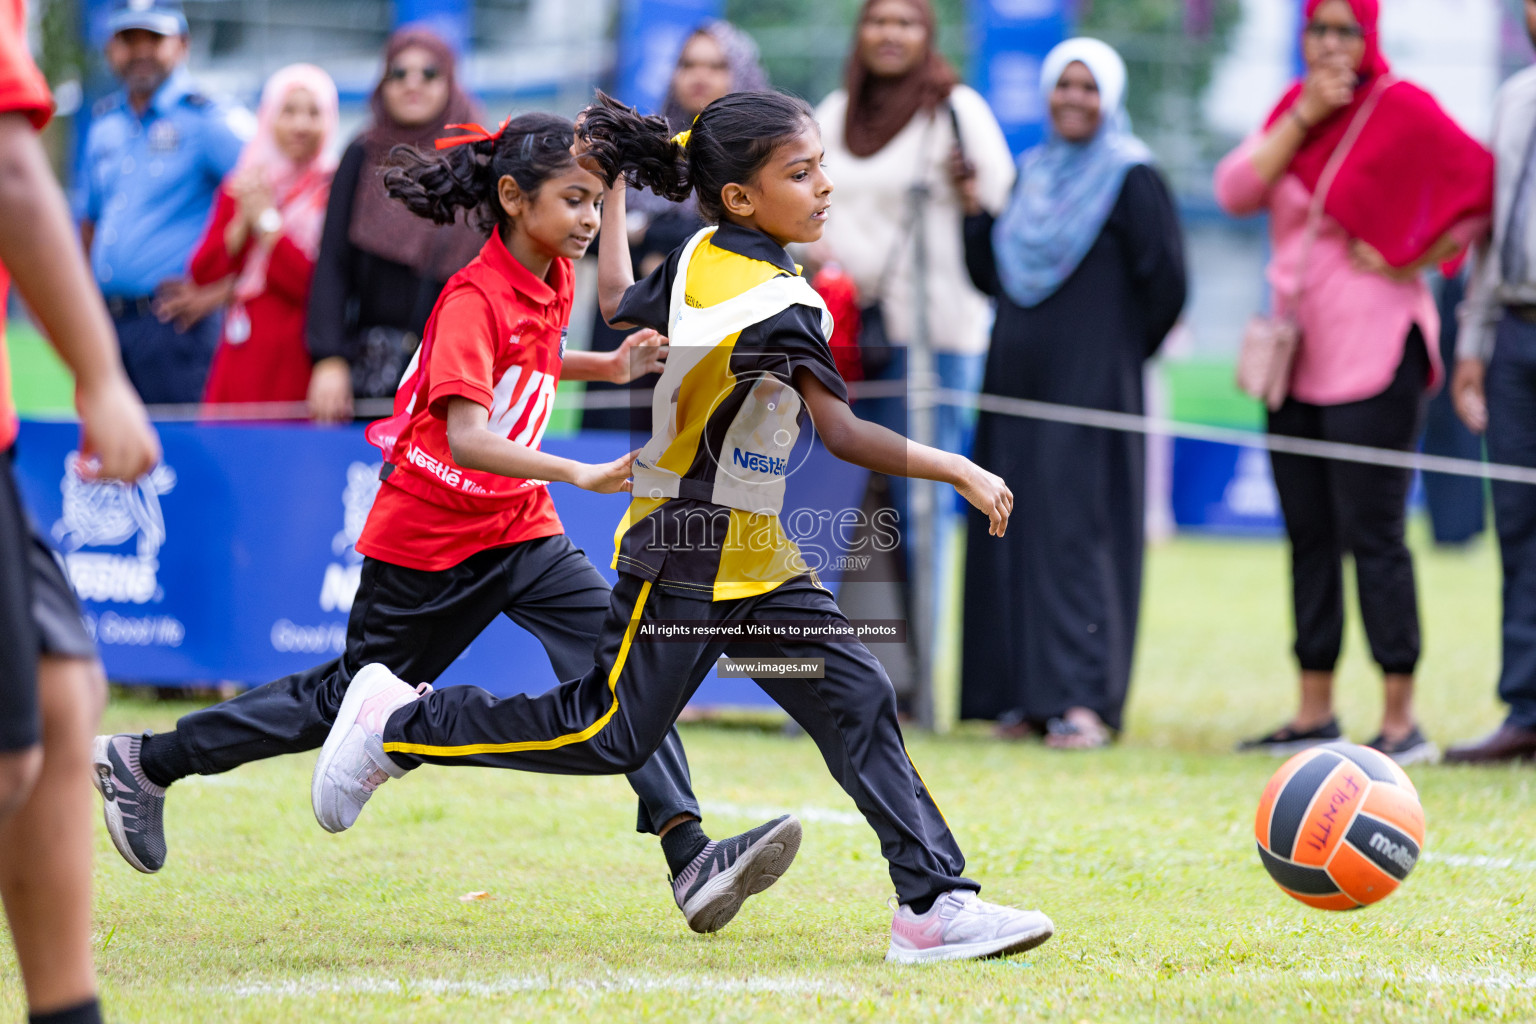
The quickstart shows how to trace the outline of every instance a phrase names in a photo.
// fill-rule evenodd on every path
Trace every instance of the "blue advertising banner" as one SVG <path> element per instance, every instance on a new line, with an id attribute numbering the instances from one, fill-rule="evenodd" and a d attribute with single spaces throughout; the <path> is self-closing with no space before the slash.
<path id="1" fill-rule="evenodd" d="M 688 35 L 704 21 L 722 16 L 723 0 L 621 0 L 614 89 L 614 96 L 646 113 L 659 113 L 681 47 Z"/>
<path id="2" fill-rule="evenodd" d="M 109 676 L 116 681 L 167 684 L 228 680 L 255 685 L 339 656 L 363 560 L 354 548 L 378 488 L 379 456 L 358 427 L 319 429 L 304 425 L 243 425 L 159 424 L 165 461 L 135 486 L 83 482 L 71 468 L 79 434 L 76 424 L 23 422 L 14 467 L 31 514 L 60 555 L 80 596 Z M 842 510 L 858 509 L 867 474 L 834 460 L 817 446 L 798 461 L 782 519 L 816 564 L 816 546 L 840 550 L 835 520 Z M 534 637 L 501 618 L 444 674 L 442 684 L 473 683 L 500 695 L 543 691 L 558 681 Z M 553 495 L 567 533 L 610 580 L 614 530 L 627 504 L 624 495 L 597 495 L 557 484 Z M 544 442 L 545 451 L 584 461 L 607 461 L 628 447 L 628 435 L 593 433 Z M 750 680 L 715 679 L 713 673 L 695 699 L 700 704 L 764 704 L 770 702 Z"/>
<path id="3" fill-rule="evenodd" d="M 1176 438 L 1173 450 L 1173 488 L 1172 501 L 1175 520 L 1180 529 L 1235 535 L 1274 536 L 1284 528 L 1267 452 L 1262 448 L 1241 447 L 1194 439 Z"/>
<path id="4" fill-rule="evenodd" d="M 1066 36 L 1068 0 L 970 0 L 974 87 L 987 99 L 1016 155 L 1040 141 L 1048 114 L 1039 87 L 1041 63 L 1046 53 Z"/>
<path id="5" fill-rule="evenodd" d="M 470 0 L 397 0 L 395 7 L 395 21 L 397 26 L 418 25 L 430 28 L 445 40 L 457 53 L 464 53 L 468 45 L 471 27 L 472 13 Z"/>

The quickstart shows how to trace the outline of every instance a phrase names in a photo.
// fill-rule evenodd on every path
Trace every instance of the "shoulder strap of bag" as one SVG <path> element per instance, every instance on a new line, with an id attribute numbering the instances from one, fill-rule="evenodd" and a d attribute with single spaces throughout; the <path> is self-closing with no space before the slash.
<path id="1" fill-rule="evenodd" d="M 1321 175 L 1310 205 L 1302 253 L 1298 263 L 1295 289 L 1290 297 L 1289 314 L 1294 319 L 1302 294 L 1307 264 L 1320 231 L 1327 195 L 1344 162 L 1363 130 L 1380 97 L 1397 80 L 1391 75 L 1386 75 L 1377 80 L 1366 100 L 1352 119 L 1344 137 L 1331 155 Z"/>

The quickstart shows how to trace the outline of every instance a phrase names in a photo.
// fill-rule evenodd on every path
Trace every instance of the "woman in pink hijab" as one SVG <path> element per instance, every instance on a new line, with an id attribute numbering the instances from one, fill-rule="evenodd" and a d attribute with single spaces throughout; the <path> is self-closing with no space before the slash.
<path id="1" fill-rule="evenodd" d="M 235 275 L 234 298 L 226 313 L 221 343 L 215 353 L 205 394 L 207 403 L 304 402 L 312 368 L 304 337 L 305 313 L 335 162 L 328 152 L 338 126 L 337 90 L 328 74 L 314 65 L 295 64 L 277 71 L 265 85 L 258 110 L 258 131 L 219 190 L 211 221 L 191 261 L 190 274 L 199 285 Z"/>

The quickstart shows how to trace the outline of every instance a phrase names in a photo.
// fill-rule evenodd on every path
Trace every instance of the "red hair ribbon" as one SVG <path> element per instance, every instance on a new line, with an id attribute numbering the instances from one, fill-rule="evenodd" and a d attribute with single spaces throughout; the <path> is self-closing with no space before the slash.
<path id="1" fill-rule="evenodd" d="M 509 115 L 493 133 L 478 124 L 469 123 L 451 124 L 445 126 L 445 130 L 464 130 L 465 134 L 435 140 L 435 149 L 441 150 L 459 145 L 498 140 L 512 118 Z"/>

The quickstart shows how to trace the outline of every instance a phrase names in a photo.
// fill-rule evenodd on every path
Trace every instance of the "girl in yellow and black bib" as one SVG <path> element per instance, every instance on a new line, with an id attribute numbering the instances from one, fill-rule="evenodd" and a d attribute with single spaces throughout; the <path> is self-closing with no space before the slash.
<path id="1" fill-rule="evenodd" d="M 1046 915 L 985 903 L 963 873 L 964 856 L 903 747 L 891 684 L 778 522 L 790 460 L 807 412 L 829 453 L 872 471 L 949 482 L 1003 533 L 1014 501 L 1003 481 L 960 456 L 927 448 L 852 415 L 827 342 L 832 320 L 783 247 L 819 239 L 831 205 L 819 130 L 805 103 L 776 93 L 736 93 L 709 104 L 686 134 L 670 138 L 661 118 L 644 118 L 601 95 L 577 130 L 584 161 L 611 183 L 601 219 L 608 239 L 600 253 L 600 300 L 610 322 L 651 327 L 670 337 L 669 358 L 653 399 L 653 435 L 634 460 L 633 501 L 616 535 L 619 576 L 592 672 L 538 697 L 495 698 L 473 687 L 455 687 L 418 697 L 410 686 L 381 672 L 369 688 L 354 684 L 316 771 L 317 790 L 383 770 L 396 777 L 422 763 L 483 765 L 562 774 L 629 772 L 651 754 L 719 656 L 819 660 L 824 676 L 759 683 L 804 728 L 878 836 L 899 899 L 887 959 L 908 963 L 1006 954 L 1033 947 L 1053 934 Z M 624 236 L 625 177 L 672 200 L 696 194 L 701 214 L 711 223 L 644 280 L 635 284 Z M 753 631 L 793 623 L 802 639 Z"/>

